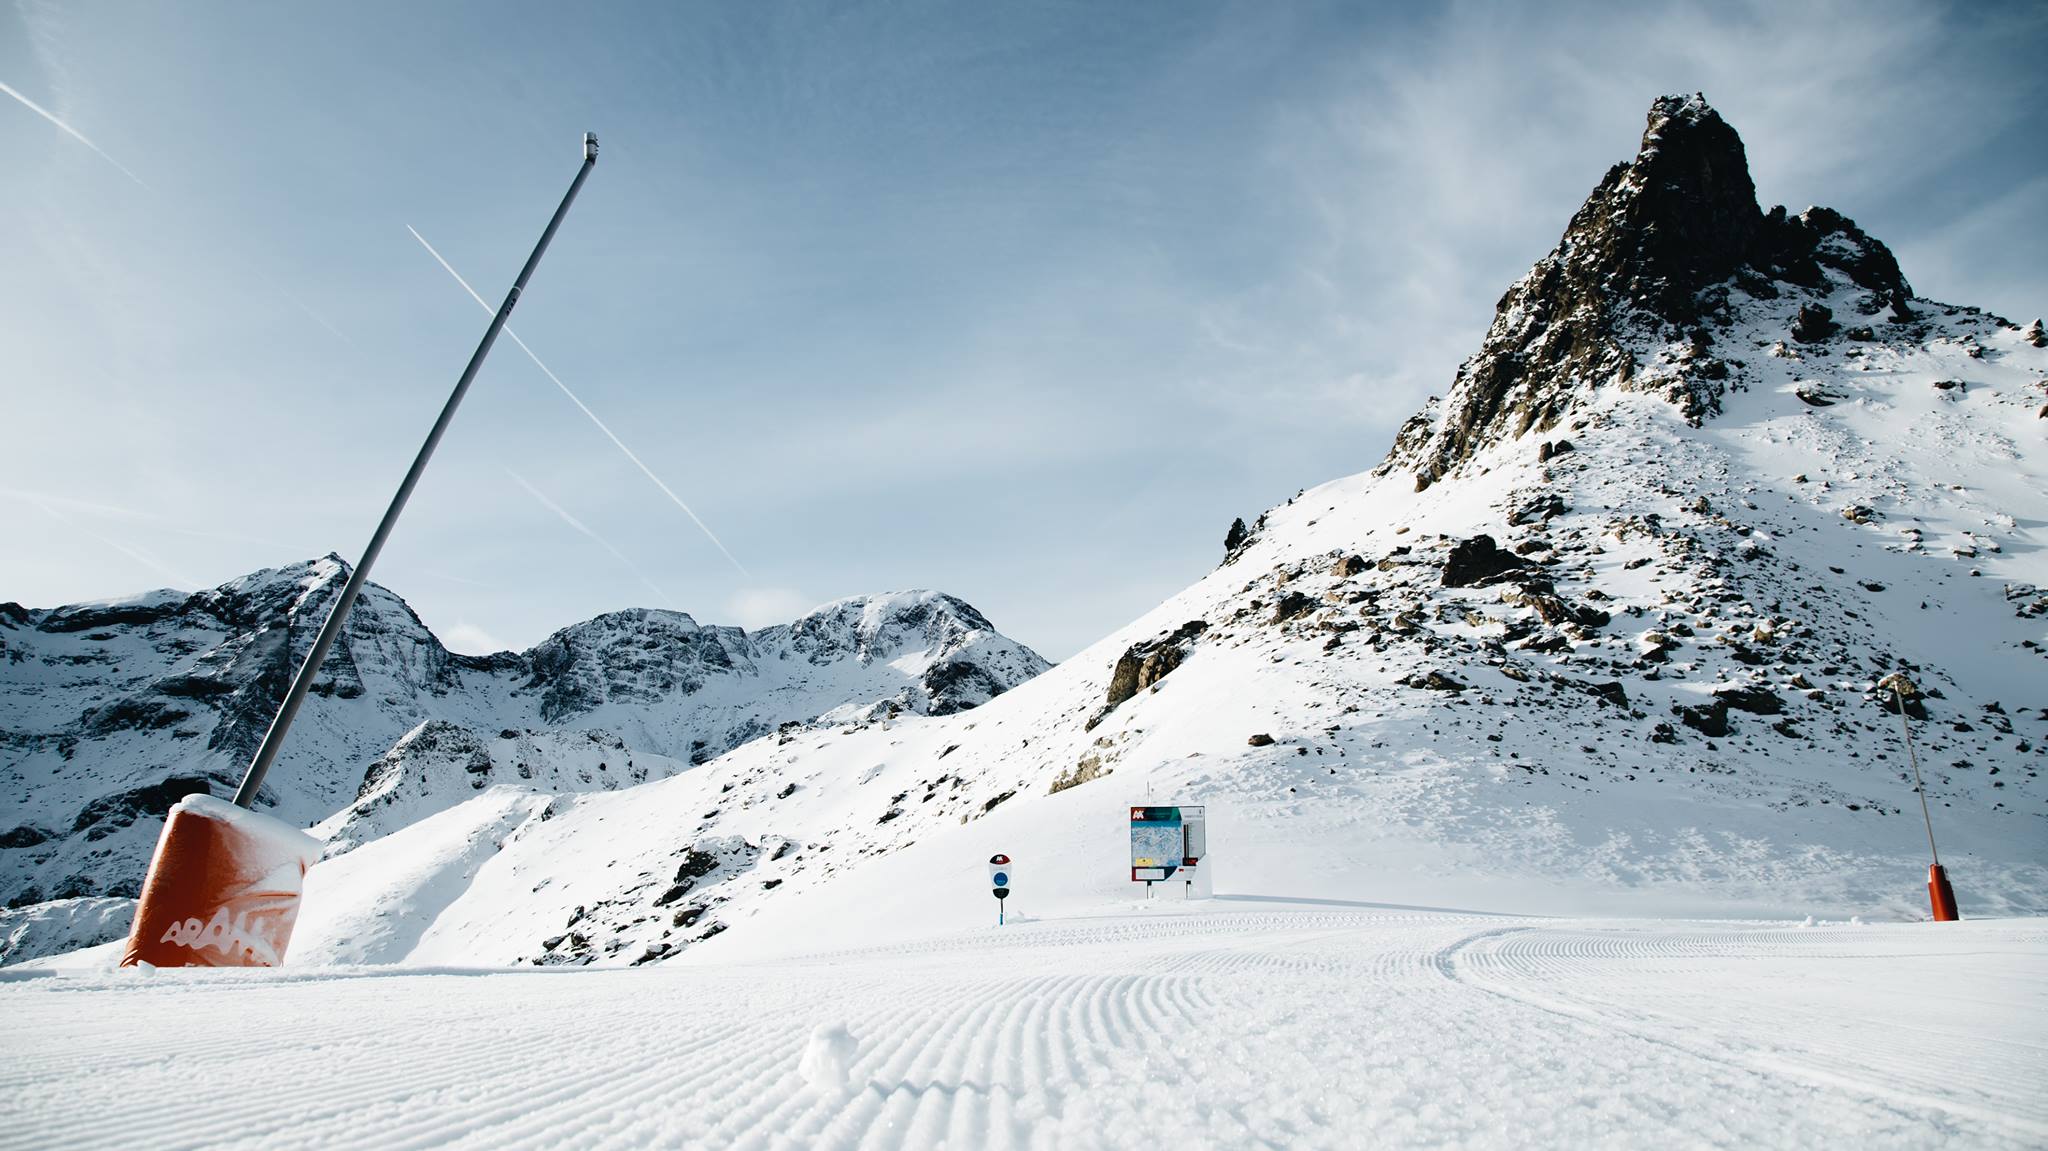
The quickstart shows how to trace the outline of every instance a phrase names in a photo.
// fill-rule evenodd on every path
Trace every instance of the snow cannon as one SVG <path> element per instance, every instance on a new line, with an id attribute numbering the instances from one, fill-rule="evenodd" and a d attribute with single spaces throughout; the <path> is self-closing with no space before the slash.
<path id="1" fill-rule="evenodd" d="M 333 644 L 338 640 L 374 564 L 456 412 L 597 159 L 597 137 L 583 133 L 581 167 L 485 331 L 356 564 L 347 577 L 290 684 L 230 803 L 205 795 L 189 795 L 172 807 L 152 860 L 122 964 L 165 966 L 273 966 L 282 962 L 296 919 L 306 870 L 317 860 L 321 845 L 301 831 L 253 810 L 257 796 Z"/>
<path id="2" fill-rule="evenodd" d="M 121 966 L 273 967 L 282 962 L 294 928 L 307 869 L 318 859 L 322 845 L 309 835 L 277 819 L 204 794 L 188 795 L 171 808 L 148 872 Z"/>
<path id="3" fill-rule="evenodd" d="M 1929 869 L 1928 887 L 1933 920 L 1939 922 L 1956 921 L 1960 919 L 1953 890 L 1943 866 L 1934 862 Z"/>

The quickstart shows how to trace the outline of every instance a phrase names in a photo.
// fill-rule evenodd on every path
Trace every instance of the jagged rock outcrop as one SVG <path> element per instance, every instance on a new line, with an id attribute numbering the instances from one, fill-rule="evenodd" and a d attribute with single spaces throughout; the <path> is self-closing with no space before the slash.
<path id="1" fill-rule="evenodd" d="M 1506 579 L 1524 577 L 1538 569 L 1515 554 L 1500 549 L 1490 535 L 1481 534 L 1458 543 L 1452 547 L 1443 564 L 1441 579 L 1442 586 L 1452 588 L 1486 585 Z"/>
<path id="2" fill-rule="evenodd" d="M 1131 645 L 1119 658 L 1112 672 L 1103 709 L 1097 716 L 1096 721 L 1139 692 L 1153 686 L 1178 667 L 1191 652 L 1196 640 L 1209 629 L 1206 620 L 1191 620 L 1166 635 Z"/>
<path id="3" fill-rule="evenodd" d="M 1243 519 L 1239 517 L 1234 519 L 1226 532 L 1224 543 L 1225 554 L 1227 558 L 1241 549 L 1250 537 L 1250 533 Z"/>
<path id="4" fill-rule="evenodd" d="M 1825 287 L 1824 268 L 1839 270 L 1868 292 L 1858 311 L 1871 316 L 1890 306 L 1897 318 L 1912 293 L 1890 251 L 1838 212 L 1816 207 L 1792 217 L 1781 207 L 1760 211 L 1741 139 L 1701 97 L 1664 96 L 1653 103 L 1636 159 L 1613 167 L 1570 222 L 1559 245 L 1504 294 L 1480 352 L 1462 364 L 1451 392 L 1405 424 L 1379 471 L 1411 470 L 1419 491 L 1493 442 L 1555 427 L 1592 388 L 1627 386 L 1666 396 L 1694 422 L 1713 414 L 1738 367 L 1715 352 L 1715 332 L 1731 323 L 1730 293 L 1761 299 Z M 1837 330 L 1825 308 L 1792 308 L 1800 340 L 1826 339 Z"/>

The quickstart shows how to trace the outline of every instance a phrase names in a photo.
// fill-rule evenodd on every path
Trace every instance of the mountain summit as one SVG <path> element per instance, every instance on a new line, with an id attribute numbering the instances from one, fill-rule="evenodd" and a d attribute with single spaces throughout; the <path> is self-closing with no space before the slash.
<path id="1" fill-rule="evenodd" d="M 1820 207 L 1790 216 L 1783 207 L 1760 211 L 1741 139 L 1702 96 L 1666 96 L 1654 101 L 1636 158 L 1613 166 L 1571 220 L 1560 243 L 1503 296 L 1480 351 L 1462 366 L 1448 398 L 1419 414 L 1402 428 L 1381 470 L 1411 470 L 1424 487 L 1460 465 L 1489 443 L 1552 428 L 1595 387 L 1618 386 L 1663 395 L 1694 422 L 1718 411 L 1727 389 L 1745 382 L 1742 370 L 1713 353 L 1716 332 L 1726 333 L 1737 320 L 1731 289 L 1764 300 L 1789 291 L 1821 291 L 1833 270 L 1861 290 L 1854 312 L 1909 322 L 1911 291 L 1890 251 L 1839 213 Z M 1666 362 L 1653 362 L 1646 350 L 1669 339 L 1685 343 L 1684 353 Z"/>

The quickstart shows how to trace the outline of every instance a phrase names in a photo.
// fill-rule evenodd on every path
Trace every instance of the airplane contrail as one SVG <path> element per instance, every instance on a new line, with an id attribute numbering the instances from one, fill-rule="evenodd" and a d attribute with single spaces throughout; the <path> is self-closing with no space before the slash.
<path id="1" fill-rule="evenodd" d="M 88 138 L 41 106 L 4 82 L 0 82 L 0 91 L 13 98 L 90 149 L 146 190 L 154 192 L 151 186 Z M 287 291 L 279 290 L 282 295 L 317 323 L 349 346 L 356 347 L 356 343 L 298 298 Z"/>
<path id="2" fill-rule="evenodd" d="M 360 350 L 357 344 L 331 323 L 323 316 L 290 292 L 279 288 L 280 294 L 313 321 L 353 349 Z"/>
<path id="3" fill-rule="evenodd" d="M 91 150 L 143 188 L 153 191 L 146 182 L 84 135 L 37 103 L 5 83 L 0 81 L 0 91 L 13 98 Z"/>
<path id="4" fill-rule="evenodd" d="M 674 604 L 668 594 L 607 539 L 586 525 L 543 493 L 515 471 L 506 467 L 506 473 L 540 503 L 571 527 L 601 545 L 630 570 L 669 607 L 673 608 Z"/>
<path id="5" fill-rule="evenodd" d="M 0 486 L 0 497 L 21 500 L 53 514 L 58 507 L 101 518 L 145 523 L 153 530 L 201 539 L 259 545 L 271 549 L 312 555 L 315 549 L 303 541 L 294 542 L 243 533 L 216 531 L 187 526 L 161 514 L 40 491 Z"/>
<path id="6" fill-rule="evenodd" d="M 176 590 L 187 591 L 202 586 L 199 582 L 171 568 L 145 551 L 122 543 L 89 528 L 45 502 L 31 499 L 31 503 L 47 515 L 83 535 L 121 553 L 142 566 L 169 580 Z"/>
<path id="7" fill-rule="evenodd" d="M 538 357 L 508 325 L 502 329 L 540 369 L 661 492 L 691 519 L 734 567 L 744 576 L 752 576 L 701 518 L 675 493 L 572 391 Z M 495 314 L 495 310 L 418 231 L 408 224 L 407 229 L 414 237 L 488 314 Z"/>

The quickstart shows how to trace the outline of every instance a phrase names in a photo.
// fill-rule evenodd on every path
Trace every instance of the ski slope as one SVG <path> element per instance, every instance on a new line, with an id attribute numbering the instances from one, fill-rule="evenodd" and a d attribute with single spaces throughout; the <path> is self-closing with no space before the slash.
<path id="1" fill-rule="evenodd" d="M 8 970 L 0 995 L 0 1147 L 797 1147 L 1536 1146 L 2042 1146 L 2048 1135 L 2048 921 L 1879 925 L 1532 919 L 1239 897 L 1198 904 L 1128 905 L 1099 915 L 983 928 L 892 946 L 737 964 L 696 958 L 636 969 L 201 971 Z"/>

